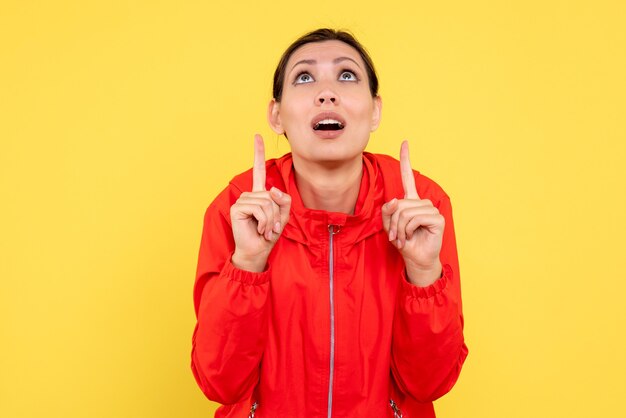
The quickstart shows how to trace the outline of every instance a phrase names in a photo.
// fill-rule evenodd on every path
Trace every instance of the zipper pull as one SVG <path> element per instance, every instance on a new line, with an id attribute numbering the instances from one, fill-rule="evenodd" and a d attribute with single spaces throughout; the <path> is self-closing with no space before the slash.
<path id="1" fill-rule="evenodd" d="M 401 418 L 403 417 L 402 413 L 399 409 L 397 405 L 394 401 L 395 400 L 390 399 L 390 405 L 394 412 L 394 418 Z"/>
<path id="2" fill-rule="evenodd" d="M 329 224 L 328 226 L 328 230 L 332 236 L 340 232 L 341 230 L 341 225 L 337 225 Z"/>
<path id="3" fill-rule="evenodd" d="M 255 412 L 258 407 L 258 402 L 255 401 L 251 406 L 250 411 L 248 418 L 254 418 L 255 416 Z"/>

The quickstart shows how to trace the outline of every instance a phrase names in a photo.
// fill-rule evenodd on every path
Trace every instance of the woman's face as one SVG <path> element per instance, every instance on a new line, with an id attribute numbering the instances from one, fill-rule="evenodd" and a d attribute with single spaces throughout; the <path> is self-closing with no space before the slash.
<path id="1" fill-rule="evenodd" d="M 303 159 L 310 162 L 329 163 L 339 163 L 359 158 L 366 146 L 371 132 L 378 128 L 381 112 L 381 101 L 379 96 L 372 98 L 364 62 L 357 51 L 343 42 L 334 40 L 306 44 L 296 50 L 288 60 L 285 71 L 285 79 L 281 101 L 272 100 L 269 105 L 268 118 L 273 130 L 279 134 L 285 133 L 290 143 L 294 159 Z"/>

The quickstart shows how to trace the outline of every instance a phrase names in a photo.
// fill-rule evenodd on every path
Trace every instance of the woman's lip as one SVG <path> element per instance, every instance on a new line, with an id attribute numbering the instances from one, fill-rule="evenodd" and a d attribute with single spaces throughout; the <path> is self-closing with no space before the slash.
<path id="1" fill-rule="evenodd" d="M 343 133 L 343 129 L 339 129 L 341 130 L 314 130 L 315 135 L 319 138 L 322 139 L 333 139 L 338 137 Z"/>

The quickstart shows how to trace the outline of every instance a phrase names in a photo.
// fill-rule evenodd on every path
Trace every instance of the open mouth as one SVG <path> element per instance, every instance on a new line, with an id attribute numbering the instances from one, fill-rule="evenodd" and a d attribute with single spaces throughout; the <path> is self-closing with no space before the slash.
<path id="1" fill-rule="evenodd" d="M 324 119 L 314 124 L 313 129 L 317 131 L 333 131 L 340 130 L 344 128 L 344 124 L 341 122 L 337 120 L 333 119 Z"/>

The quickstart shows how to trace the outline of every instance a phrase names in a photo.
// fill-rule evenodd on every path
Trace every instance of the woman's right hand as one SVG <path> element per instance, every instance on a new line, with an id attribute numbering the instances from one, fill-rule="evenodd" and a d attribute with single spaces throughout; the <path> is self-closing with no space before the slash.
<path id="1" fill-rule="evenodd" d="M 266 191 L 265 155 L 263 138 L 256 133 L 254 143 L 253 185 L 251 192 L 243 192 L 235 203 L 231 206 L 230 214 L 235 245 L 235 250 L 231 260 L 234 266 L 240 269 L 256 272 L 262 272 L 265 268 L 270 253 L 288 221 L 291 202 L 291 197 L 285 193 L 274 187 Z"/>

